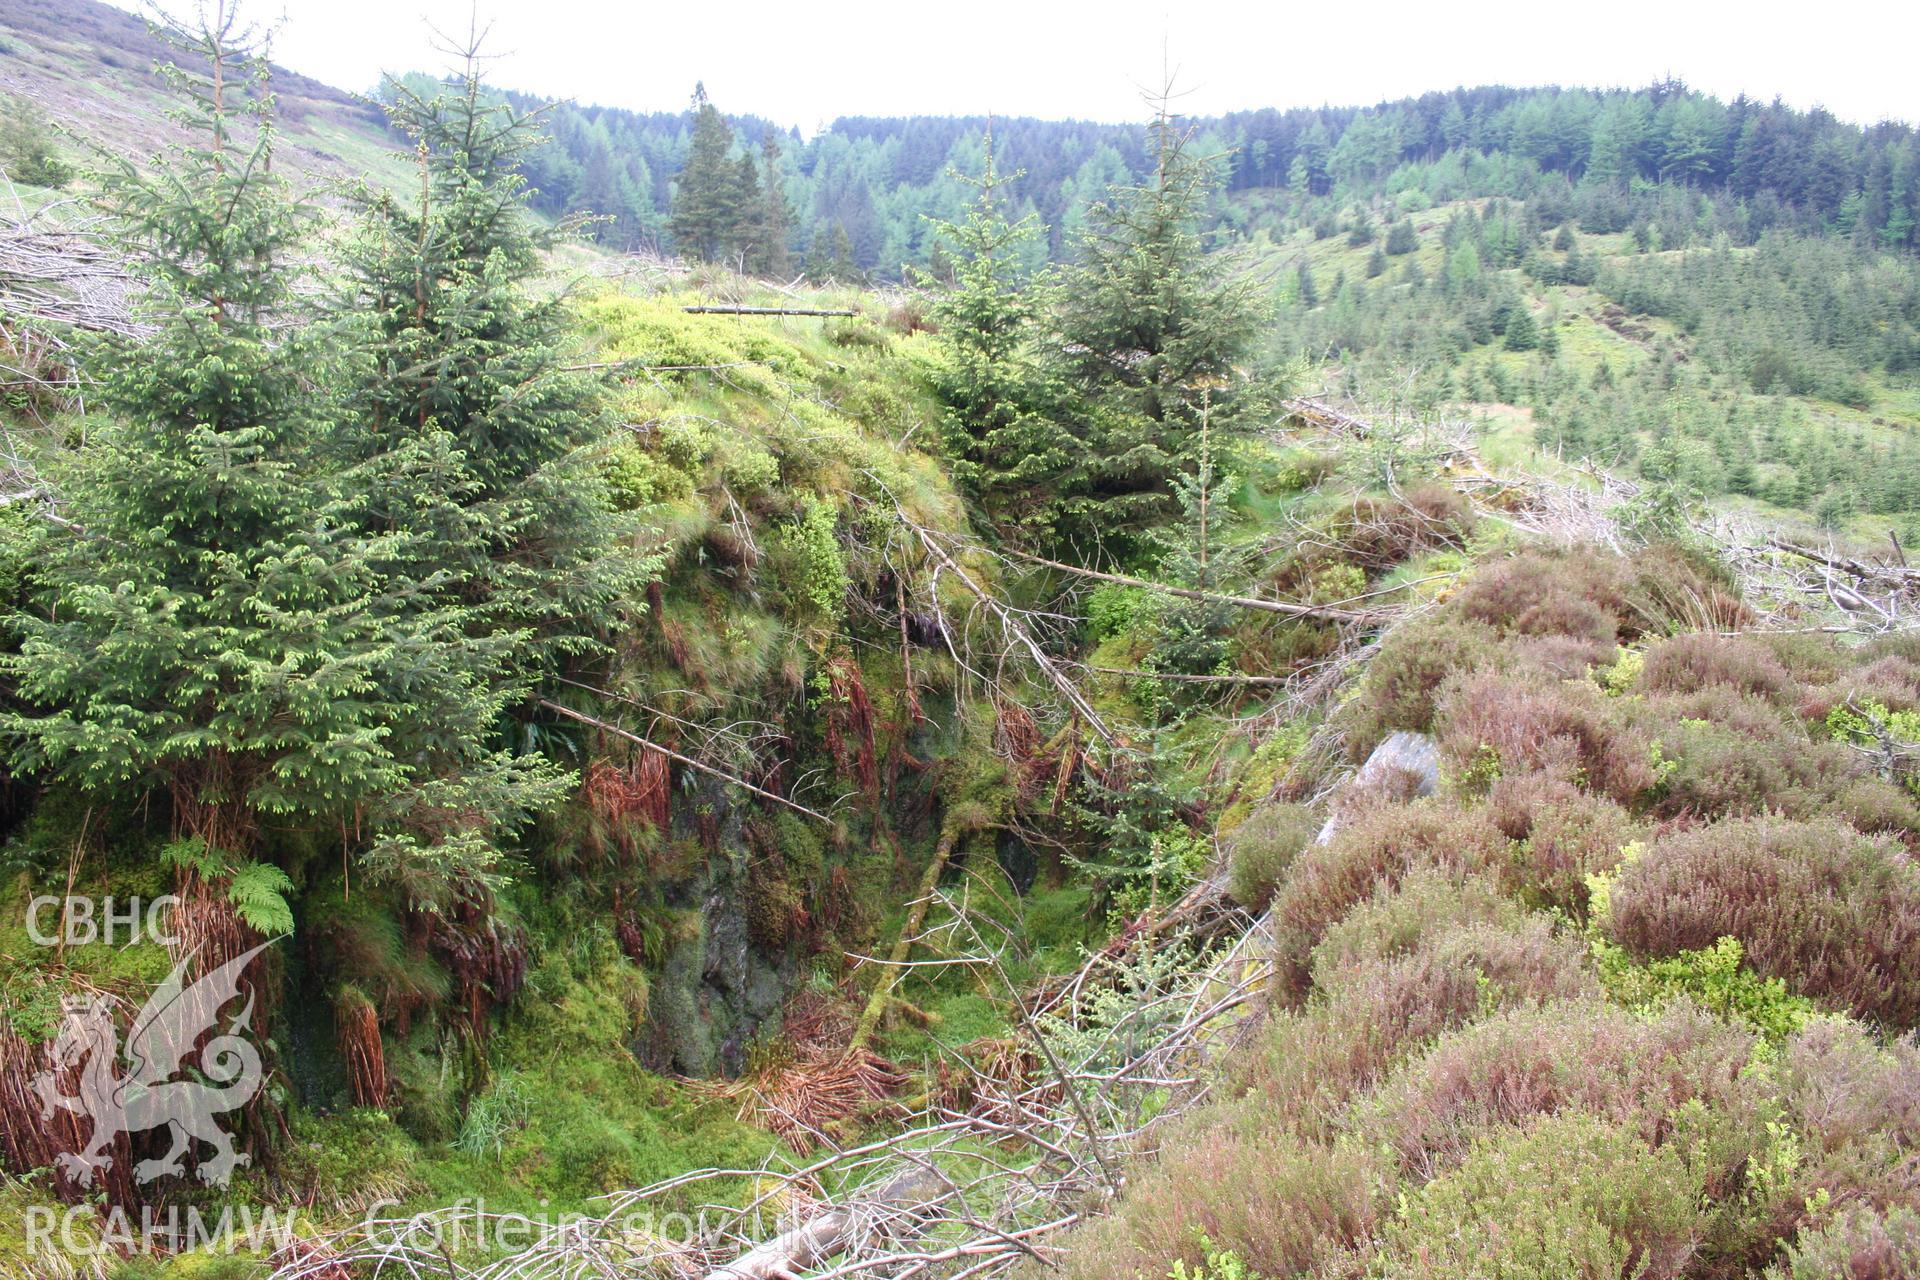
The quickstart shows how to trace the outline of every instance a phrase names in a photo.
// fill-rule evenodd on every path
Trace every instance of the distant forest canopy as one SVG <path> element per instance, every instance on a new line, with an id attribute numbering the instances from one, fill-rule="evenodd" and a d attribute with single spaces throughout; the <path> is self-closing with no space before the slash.
<path id="1" fill-rule="evenodd" d="M 1741 98 L 1725 103 L 1671 80 L 1638 90 L 1463 88 L 1363 108 L 1267 109 L 1196 121 L 1195 152 L 1219 157 L 1223 190 L 1213 209 L 1219 223 L 1247 236 L 1278 226 L 1274 203 L 1233 198 L 1252 191 L 1285 192 L 1292 215 L 1318 203 L 1389 200 L 1406 209 L 1453 199 L 1494 196 L 1526 199 L 1560 187 L 1586 231 L 1618 231 L 1659 217 L 1659 188 L 1683 188 L 1708 202 L 1694 222 L 1746 244 L 1774 226 L 1858 239 L 1863 245 L 1904 251 L 1920 247 L 1920 143 L 1907 123 L 1853 126 L 1818 108 L 1808 111 Z M 841 118 L 811 140 L 757 116 L 724 116 L 732 155 L 763 184 L 770 157 L 791 213 L 784 249 L 816 273 L 826 263 L 882 278 L 899 278 L 905 265 L 939 270 L 941 253 L 930 221 L 958 218 L 972 189 L 952 175 L 978 172 L 987 118 Z M 668 223 L 693 140 L 695 112 L 651 113 L 560 103 L 550 109 L 551 141 L 527 165 L 538 210 L 555 215 L 588 212 L 605 215 L 594 234 L 610 246 L 677 248 Z M 991 121 L 999 168 L 1025 175 L 1010 184 L 1013 215 L 1034 214 L 1049 230 L 1029 252 L 1061 259 L 1090 204 L 1113 183 L 1141 176 L 1150 156 L 1145 127 L 1017 118 Z M 503 95 L 523 110 L 542 105 L 535 96 Z"/>

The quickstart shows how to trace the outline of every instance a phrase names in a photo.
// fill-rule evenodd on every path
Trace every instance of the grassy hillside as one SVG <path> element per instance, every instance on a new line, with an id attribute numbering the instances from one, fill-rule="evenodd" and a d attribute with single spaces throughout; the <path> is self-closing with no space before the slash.
<path id="1" fill-rule="evenodd" d="M 19 0 L 0 15 L 0 93 L 35 103 L 60 129 L 122 155 L 152 155 L 174 135 L 165 115 L 171 102 L 165 83 L 152 69 L 172 57 L 139 16 L 92 0 Z M 329 180 L 363 176 L 377 183 L 399 183 L 407 176 L 407 160 L 376 106 L 341 90 L 281 68 L 272 80 L 283 137 L 277 161 L 291 172 Z M 70 142 L 59 145 L 77 160 L 78 148 Z"/>
<path id="2" fill-rule="evenodd" d="M 1920 275 L 1910 258 L 1855 250 L 1783 231 L 1747 248 L 1725 242 L 1664 251 L 1625 232 L 1591 232 L 1571 212 L 1520 202 L 1475 199 L 1404 212 L 1392 207 L 1327 208 L 1308 226 L 1287 218 L 1251 237 L 1248 268 L 1275 299 L 1275 350 L 1303 362 L 1312 380 L 1377 404 L 1469 419 L 1489 456 L 1547 471 L 1587 461 L 1685 502 L 1882 541 L 1891 529 L 1909 546 L 1920 534 L 1920 391 L 1912 358 L 1920 337 Z"/>

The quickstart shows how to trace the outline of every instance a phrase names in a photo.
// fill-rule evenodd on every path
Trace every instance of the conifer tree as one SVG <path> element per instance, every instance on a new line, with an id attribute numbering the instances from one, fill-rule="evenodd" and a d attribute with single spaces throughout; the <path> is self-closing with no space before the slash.
<path id="1" fill-rule="evenodd" d="M 748 270 L 761 254 L 766 234 L 762 219 L 765 211 L 759 178 L 752 155 L 744 152 L 735 163 L 731 194 L 733 213 L 723 237 L 724 258 L 733 265 Z"/>
<path id="2" fill-rule="evenodd" d="M 1310 309 L 1318 305 L 1319 300 L 1311 267 L 1307 260 L 1303 257 L 1296 259 L 1295 267 L 1296 285 L 1296 296 L 1301 306 Z"/>
<path id="3" fill-rule="evenodd" d="M 607 431 L 603 373 L 569 368 L 569 325 L 562 298 L 537 296 L 532 286 L 545 248 L 567 229 L 541 228 L 527 215 L 518 161 L 541 142 L 536 119 L 484 98 L 470 49 L 462 83 L 427 99 L 398 84 L 389 93 L 394 124 L 416 140 L 420 185 L 413 199 L 369 198 L 362 233 L 349 253 L 348 345 L 359 354 L 351 406 L 366 422 L 353 463 L 361 517 L 373 531 L 406 531 L 411 573 L 426 583 L 410 607 L 437 600 L 467 610 L 461 633 L 497 657 L 474 675 L 503 699 L 523 692 L 569 655 L 585 652 L 623 613 L 650 565 L 631 550 L 628 523 L 617 515 L 593 452 Z"/>
<path id="4" fill-rule="evenodd" d="M 232 13 L 222 5 L 192 42 L 210 69 L 202 76 L 167 68 L 187 104 L 177 116 L 197 137 L 145 170 L 123 161 L 101 177 L 105 204 L 148 287 L 142 308 L 150 333 L 97 337 L 84 354 L 102 419 L 58 476 L 74 534 L 54 547 L 42 569 L 45 610 L 14 618 L 22 646 L 0 661 L 24 708 L 6 717 L 14 764 L 92 788 L 163 792 L 181 834 L 199 840 L 204 864 L 232 867 L 261 848 L 264 825 L 275 820 L 373 827 L 388 853 L 431 847 L 440 872 L 485 871 L 490 838 L 554 796 L 560 776 L 542 761 L 507 760 L 476 740 L 499 707 L 486 683 L 472 680 L 445 602 L 417 602 L 424 583 L 410 571 L 412 531 L 368 529 L 338 467 L 340 436 L 355 431 L 336 392 L 343 353 L 327 326 L 304 323 L 291 262 L 317 233 L 311 212 L 292 203 L 269 169 L 274 139 L 264 66 L 238 46 Z M 426 724 L 464 701 L 465 716 Z"/>
<path id="5" fill-rule="evenodd" d="M 1525 303 L 1516 303 L 1507 318 L 1504 334 L 1504 346 L 1512 351 L 1528 351 L 1539 347 L 1541 342 L 1539 326 Z"/>
<path id="6" fill-rule="evenodd" d="M 1208 252 L 1198 225 L 1214 182 L 1208 162 L 1188 151 L 1190 132 L 1172 117 L 1162 94 L 1152 128 L 1155 168 L 1141 185 L 1119 187 L 1090 209 L 1076 264 L 1065 277 L 1059 351 L 1062 374 L 1088 405 L 1079 422 L 1084 470 L 1078 478 L 1080 538 L 1123 546 L 1133 534 L 1178 512 L 1175 478 L 1195 469 L 1194 444 L 1202 388 L 1211 388 L 1213 431 L 1224 436 L 1239 427 L 1249 406 L 1234 367 L 1250 352 L 1258 318 L 1251 288 L 1236 276 L 1229 255 Z"/>
<path id="7" fill-rule="evenodd" d="M 955 274 L 953 260 L 946 247 L 936 239 L 928 251 L 928 261 L 925 273 L 928 278 L 943 288 L 951 288 L 955 282 Z"/>
<path id="8" fill-rule="evenodd" d="M 852 244 L 844 223 L 836 221 L 828 232 L 818 237 L 809 252 L 807 264 L 809 278 L 819 283 L 858 283 L 863 276 L 854 260 Z"/>
<path id="9" fill-rule="evenodd" d="M 792 275 L 793 265 L 790 244 L 792 217 L 780 169 L 780 150 L 776 136 L 770 131 L 762 140 L 762 180 L 758 218 L 758 243 L 748 268 L 755 274 L 778 280 L 788 279 Z"/>
<path id="10" fill-rule="evenodd" d="M 1235 489 L 1235 478 L 1221 472 L 1210 428 L 1212 406 L 1210 389 L 1202 388 L 1194 470 L 1176 478 L 1181 519 L 1153 532 L 1152 540 L 1157 546 L 1161 580 L 1198 592 L 1219 592 L 1223 579 L 1240 566 L 1228 536 L 1235 517 L 1223 496 Z M 1228 635 L 1233 621 L 1233 608 L 1215 599 L 1170 599 L 1160 602 L 1154 646 L 1146 661 L 1153 669 L 1204 675 L 1224 669 L 1229 657 Z M 1176 695 L 1176 689 L 1160 690 L 1163 699 Z"/>
<path id="11" fill-rule="evenodd" d="M 730 157 L 733 140 L 731 130 L 708 98 L 703 84 L 697 84 L 692 99 L 693 126 L 686 163 L 677 180 L 668 229 L 681 253 L 711 261 L 728 247 L 729 238 L 739 221 L 739 169 Z"/>
<path id="12" fill-rule="evenodd" d="M 72 178 L 72 170 L 56 151 L 52 142 L 53 127 L 37 104 L 26 98 L 6 99 L 4 115 L 0 115 L 0 171 L 13 181 L 51 188 L 63 188 Z"/>
<path id="13" fill-rule="evenodd" d="M 988 524 L 1007 535 L 1043 541 L 1051 537 L 1061 495 L 1057 481 L 1071 466 L 1077 443 L 1057 419 L 1054 393 L 1036 356 L 1039 316 L 1048 299 L 1046 290 L 1023 266 L 1022 247 L 1042 233 L 1034 215 L 1009 222 L 1000 189 L 1009 180 L 996 171 L 991 130 L 985 137 L 983 172 L 976 178 L 955 176 L 978 190 L 962 222 L 935 222 L 942 239 L 953 246 L 953 284 L 934 305 L 941 359 L 933 379 L 943 406 L 943 435 L 957 484 L 975 499 Z"/>

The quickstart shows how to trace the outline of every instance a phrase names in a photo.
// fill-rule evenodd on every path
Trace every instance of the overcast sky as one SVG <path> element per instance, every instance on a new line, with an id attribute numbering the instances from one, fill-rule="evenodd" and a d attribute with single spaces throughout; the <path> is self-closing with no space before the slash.
<path id="1" fill-rule="evenodd" d="M 1920 118 L 1920 4 L 1898 0 L 1805 4 L 1608 0 L 1591 3 L 1315 3 L 1057 4 L 1042 0 L 896 0 L 892 3 L 569 0 L 479 0 L 478 14 L 492 23 L 490 79 L 504 87 L 639 110 L 681 109 L 697 79 L 725 112 L 760 115 L 811 132 L 841 115 L 995 114 L 1119 121 L 1141 116 L 1138 85 L 1159 78 L 1164 43 L 1190 92 L 1183 110 L 1199 116 L 1246 108 L 1361 104 L 1465 84 L 1639 86 L 1669 74 L 1726 99 L 1738 94 L 1826 108 L 1855 122 Z M 369 89 L 383 71 L 441 70 L 428 25 L 464 32 L 473 7 L 468 0 L 242 0 L 252 18 L 279 21 L 274 60 L 342 88 Z"/>

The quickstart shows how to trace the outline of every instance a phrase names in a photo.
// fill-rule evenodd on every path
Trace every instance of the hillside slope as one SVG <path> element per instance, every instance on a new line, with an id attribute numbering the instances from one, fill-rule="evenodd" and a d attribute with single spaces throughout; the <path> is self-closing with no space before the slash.
<path id="1" fill-rule="evenodd" d="M 1248 237 L 1248 269 L 1274 299 L 1273 349 L 1345 395 L 1395 410 L 1470 421 L 1480 447 L 1493 459 L 1571 478 L 1582 467 L 1610 472 L 1677 510 L 1708 502 L 1726 518 L 1854 537 L 1886 549 L 1889 531 L 1908 547 L 1920 542 L 1920 271 L 1912 257 L 1866 251 L 1782 229 L 1744 247 L 1725 239 L 1669 250 L 1544 195 L 1528 200 L 1462 199 L 1408 209 L 1377 202 L 1323 209 L 1317 221 L 1282 216 Z"/>
<path id="2" fill-rule="evenodd" d="M 170 104 L 165 84 L 153 67 L 174 57 L 140 17 L 94 0 L 17 0 L 0 13 L 0 93 L 33 101 L 61 128 L 122 155 L 152 155 L 174 134 L 164 115 Z M 407 160 L 377 105 L 284 68 L 276 68 L 272 80 L 283 137 L 276 161 L 291 172 L 332 179 L 363 175 L 377 182 L 399 182 L 406 176 Z"/>

